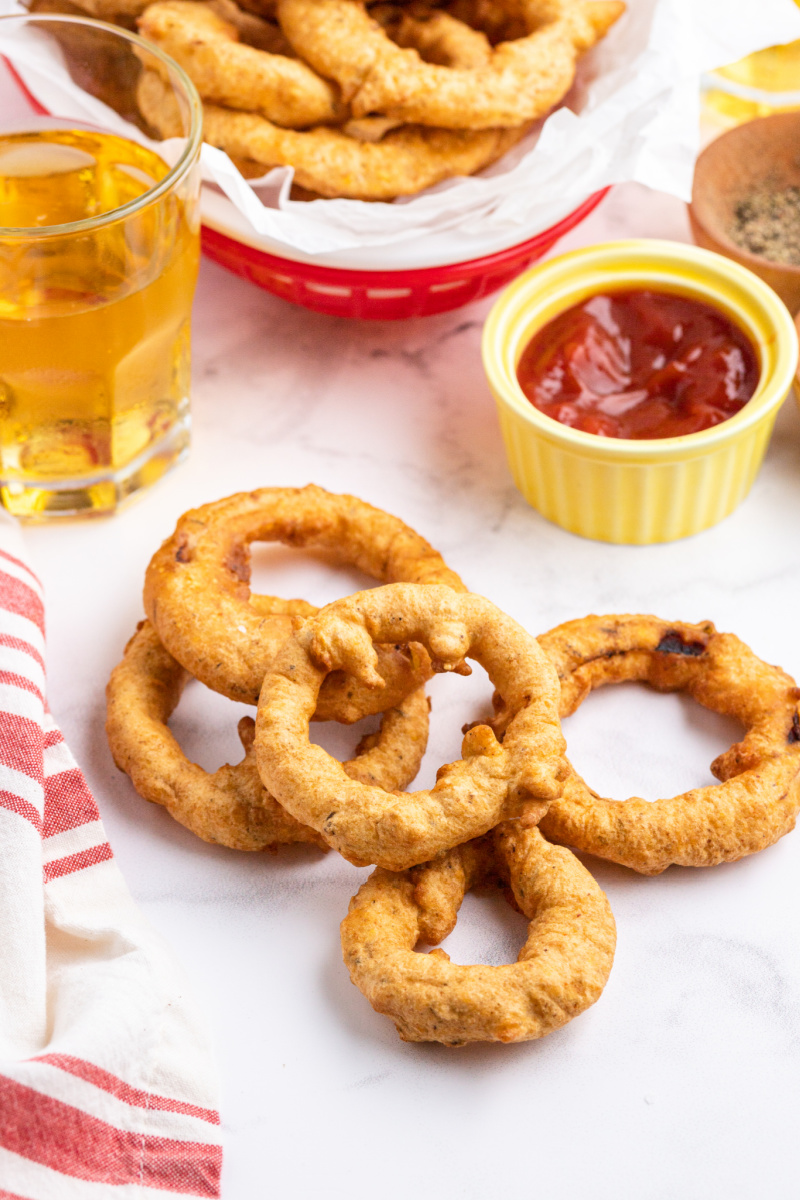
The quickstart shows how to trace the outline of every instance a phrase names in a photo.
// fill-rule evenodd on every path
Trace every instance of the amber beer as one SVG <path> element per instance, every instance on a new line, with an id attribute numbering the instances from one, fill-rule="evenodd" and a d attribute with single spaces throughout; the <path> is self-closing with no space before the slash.
<path id="1" fill-rule="evenodd" d="M 171 183 L 175 173 L 157 151 L 160 145 L 143 134 L 141 142 L 95 128 L 66 128 L 56 127 L 0 132 L 0 496 L 4 505 L 18 516 L 32 518 L 112 511 L 130 494 L 155 480 L 186 452 L 189 434 L 190 313 L 198 266 L 197 181 Z"/>

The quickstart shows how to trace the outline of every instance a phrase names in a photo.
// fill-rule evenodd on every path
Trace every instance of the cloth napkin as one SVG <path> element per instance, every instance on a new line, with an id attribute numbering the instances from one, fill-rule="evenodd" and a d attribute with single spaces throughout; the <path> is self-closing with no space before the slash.
<path id="1" fill-rule="evenodd" d="M 172 954 L 138 912 L 116 864 L 93 797 L 47 707 L 45 696 L 43 588 L 24 560 L 21 537 L 12 523 L 0 524 L 0 1118 L 0 1200 L 104 1200 L 112 1198 L 218 1197 L 222 1152 L 211 1054 L 201 1020 L 194 1012 Z"/>

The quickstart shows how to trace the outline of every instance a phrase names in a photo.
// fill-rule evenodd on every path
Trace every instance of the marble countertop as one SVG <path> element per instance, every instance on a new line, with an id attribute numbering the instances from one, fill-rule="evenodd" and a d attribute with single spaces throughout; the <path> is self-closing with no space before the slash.
<path id="1" fill-rule="evenodd" d="M 221 1076 L 225 1200 L 339 1198 L 483 1200 L 508 1194 L 552 1200 L 746 1200 L 797 1196 L 795 1149 L 800 1063 L 800 843 L 796 833 L 755 858 L 705 871 L 672 868 L 655 879 L 587 859 L 610 899 L 618 925 L 618 957 L 598 1005 L 539 1043 L 449 1049 L 405 1043 L 352 985 L 341 962 L 337 925 L 365 874 L 333 855 L 295 847 L 277 856 L 239 854 L 204 844 L 139 797 L 111 761 L 103 732 L 105 682 L 140 616 L 145 563 L 185 509 L 245 488 L 308 483 L 353 493 L 400 516 L 432 542 L 472 589 L 485 594 L 535 633 L 587 612 L 650 612 L 691 621 L 707 618 L 744 638 L 760 656 L 800 676 L 800 538 L 800 421 L 791 400 L 782 411 L 764 467 L 747 502 L 721 525 L 688 541 L 639 549 L 583 541 L 545 522 L 513 487 L 479 357 L 480 331 L 490 300 L 444 316 L 396 324 L 349 323 L 295 309 L 205 262 L 201 274 L 194 320 L 194 443 L 189 461 L 115 519 L 26 529 L 27 545 L 48 590 L 49 702 L 93 788 L 121 869 L 136 899 L 179 956 L 212 1027 Z M 713 781 L 707 764 L 737 737 L 734 726 L 684 700 L 627 685 L 593 695 L 565 725 L 570 755 L 595 789 L 606 795 L 667 795 Z M 689 239 L 684 206 L 669 198 L 621 187 L 558 249 L 631 234 Z M 322 603 L 365 582 L 315 557 L 265 546 L 255 552 L 254 588 Z M 196 686 L 188 690 L 173 725 L 187 753 L 208 768 L 239 757 L 235 724 L 243 709 Z M 469 897 L 446 947 L 456 961 L 514 961 L 525 924 L 500 900 Z M 489 683 L 477 670 L 472 679 L 436 678 L 430 743 L 418 786 L 431 784 L 437 764 L 458 756 L 461 725 L 483 710 Z M 354 744 L 356 731 L 326 729 L 314 735 L 341 754 Z"/>

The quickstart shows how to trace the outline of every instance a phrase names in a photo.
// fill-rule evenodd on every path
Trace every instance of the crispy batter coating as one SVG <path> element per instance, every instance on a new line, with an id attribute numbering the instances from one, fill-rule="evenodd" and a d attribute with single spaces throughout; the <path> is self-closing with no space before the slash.
<path id="1" fill-rule="evenodd" d="M 592 616 L 563 624 L 538 639 L 561 679 L 561 717 L 572 714 L 593 688 L 621 681 L 643 681 L 659 691 L 684 691 L 704 707 L 739 720 L 747 730 L 741 741 L 715 760 L 710 769 L 722 783 L 653 802 L 634 797 L 621 802 L 598 797 L 572 768 L 561 798 L 552 805 L 540 824 L 547 837 L 654 876 L 673 864 L 701 867 L 735 860 L 769 846 L 793 828 L 800 805 L 800 690 L 785 672 L 760 660 L 735 635 L 718 633 L 710 622 L 697 625 L 665 621 L 652 616 Z"/>
<path id="2" fill-rule="evenodd" d="M 130 776 L 139 795 L 166 808 L 173 817 L 205 841 L 240 850 L 275 850 L 279 844 L 307 842 L 327 850 L 327 845 L 317 832 L 299 823 L 264 789 L 257 772 L 253 748 L 253 719 L 240 720 L 239 732 L 246 755 L 238 765 L 225 765 L 211 775 L 187 759 L 166 725 L 190 676 L 162 646 L 150 622 L 142 622 L 110 679 L 107 689 L 107 737 L 116 764 Z M 386 789 L 406 786 L 416 775 L 427 744 L 428 702 L 421 688 L 383 716 L 379 732 L 361 740 L 354 759 L 342 765 L 349 777 Z"/>
<path id="3" fill-rule="evenodd" d="M 494 45 L 488 62 L 482 65 L 453 67 L 425 61 L 417 49 L 399 47 L 370 16 L 361 0 L 278 0 L 277 10 L 280 26 L 298 53 L 322 75 L 337 82 L 355 117 L 374 113 L 404 121 L 450 129 L 476 130 L 519 125 L 542 116 L 564 97 L 573 82 L 578 57 L 601 39 L 625 9 L 621 0 L 505 0 L 494 7 L 521 20 L 525 36 Z"/>
<path id="4" fill-rule="evenodd" d="M 168 651 L 199 680 L 232 699 L 256 704 L 265 673 L 279 648 L 303 618 L 318 612 L 306 601 L 251 595 L 249 587 L 251 542 L 277 541 L 289 546 L 331 551 L 339 563 L 353 566 L 383 582 L 405 581 L 440 584 L 463 591 L 465 586 L 427 542 L 397 518 L 354 497 L 333 494 L 313 485 L 302 488 L 266 488 L 235 495 L 185 513 L 146 569 L 144 607 Z M 320 698 L 315 719 L 335 719 L 348 723 L 395 706 L 430 677 L 430 662 L 422 647 L 405 647 L 390 635 L 389 644 L 378 648 L 379 670 L 386 684 L 382 689 L 369 688 L 339 672 L 327 681 Z"/>
<path id="5" fill-rule="evenodd" d="M 612 967 L 616 941 L 615 922 L 606 897 L 590 874 L 569 851 L 548 844 L 537 830 L 508 821 L 486 837 L 445 852 L 430 863 L 397 874 L 378 868 L 354 897 L 341 927 L 343 955 L 353 983 L 363 992 L 375 1010 L 390 1016 L 404 1041 L 437 1041 L 453 1047 L 476 1041 L 516 1042 L 538 1038 L 564 1025 L 599 999 Z M 517 906 L 530 921 L 528 936 L 515 964 L 498 966 L 454 964 L 444 950 L 416 953 L 417 942 L 439 943 L 453 928 L 465 892 L 477 884 L 496 880 L 511 886 Z"/>
<path id="6" fill-rule="evenodd" d="M 340 121 L 345 114 L 336 89 L 303 62 L 242 43 L 237 25 L 219 15 L 212 5 L 194 0 L 163 0 L 148 7 L 138 21 L 140 34 L 170 55 L 186 70 L 204 100 L 261 115 L 281 126 L 299 128 Z M 240 17 L 236 23 L 247 29 L 259 19 L 251 15 L 248 26 Z"/>
<path id="7" fill-rule="evenodd" d="M 558 718 L 558 681 L 535 639 L 485 598 L 441 587 L 395 584 L 356 594 L 325 607 L 284 643 L 264 680 L 256 724 L 257 764 L 266 787 L 300 820 L 318 830 L 345 858 L 357 865 L 375 864 L 399 871 L 432 858 L 437 853 L 487 832 L 500 821 L 515 817 L 534 824 L 561 791 L 563 739 Z M 489 725 L 477 725 L 464 736 L 461 760 L 440 768 L 433 790 L 391 795 L 348 779 L 334 759 L 308 741 L 308 722 L 315 709 L 319 690 L 329 672 L 342 668 L 369 688 L 380 685 L 374 643 L 391 638 L 424 643 L 438 669 L 469 673 L 463 658 L 469 655 L 484 666 L 503 699 L 502 723 L 505 730 L 502 746 Z"/>
<path id="8" fill-rule="evenodd" d="M 325 198 L 343 197 L 371 201 L 388 201 L 404 195 L 413 195 L 450 177 L 473 174 L 499 159 L 523 137 L 528 128 L 482 130 L 474 132 L 406 126 L 392 130 L 375 143 L 323 125 L 303 132 L 282 128 L 256 114 L 203 104 L 203 140 L 227 152 L 233 159 L 259 162 L 264 170 L 278 166 L 293 166 L 298 185 Z M 163 136 L 177 136 L 181 128 L 173 97 L 155 72 L 144 71 L 136 93 L 142 115 Z"/>

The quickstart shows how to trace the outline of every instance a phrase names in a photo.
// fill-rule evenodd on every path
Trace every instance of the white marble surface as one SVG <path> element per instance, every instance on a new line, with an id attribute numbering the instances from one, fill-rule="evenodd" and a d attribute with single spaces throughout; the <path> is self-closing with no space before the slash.
<path id="1" fill-rule="evenodd" d="M 243 488 L 314 481 L 332 490 L 349 490 L 401 516 L 427 536 L 466 581 L 536 632 L 589 611 L 649 611 L 693 621 L 708 618 L 745 638 L 761 656 L 800 676 L 799 586 L 800 426 L 794 404 L 785 405 L 763 470 L 746 504 L 719 527 L 686 542 L 645 548 L 614 547 L 578 539 L 544 522 L 517 494 L 509 476 L 478 349 L 488 301 L 438 318 L 386 325 L 346 323 L 295 309 L 206 263 L 198 290 L 194 342 L 194 447 L 189 461 L 115 520 L 26 530 L 27 541 L 48 593 L 50 703 L 95 791 L 121 868 L 136 898 L 179 955 L 210 1020 L 218 1054 L 225 1142 L 224 1200 L 401 1197 L 483 1200 L 510 1194 L 553 1200 L 742 1200 L 797 1197 L 796 1128 L 800 1067 L 800 841 L 795 833 L 758 857 L 708 871 L 672 869 L 656 880 L 590 861 L 609 897 L 618 923 L 618 954 L 608 987 L 596 1007 L 541 1043 L 461 1049 L 404 1044 L 350 983 L 340 958 L 337 925 L 363 873 L 334 856 L 299 849 L 277 856 L 235 854 L 205 845 L 139 798 L 111 761 L 103 734 L 103 684 L 141 613 L 140 586 L 147 559 L 184 509 Z M 666 795 L 711 780 L 707 763 L 736 736 L 727 723 L 674 696 L 656 696 L 631 685 L 595 695 L 565 726 L 571 755 L 596 788 L 612 795 Z M 677 201 L 623 188 L 561 246 L 636 234 L 686 238 L 685 215 Z M 174 725 L 187 750 L 208 767 L 236 756 L 236 707 L 196 686 L 185 696 Z M 522 921 L 502 904 L 468 898 L 448 947 L 455 960 L 511 961 L 519 943 Z M 359 579 L 330 570 L 322 560 L 266 548 L 257 554 L 254 586 L 322 601 L 353 589 Z M 461 727 L 489 698 L 486 678 L 435 680 L 432 737 L 421 780 L 431 782 L 436 764 L 457 754 Z"/>

